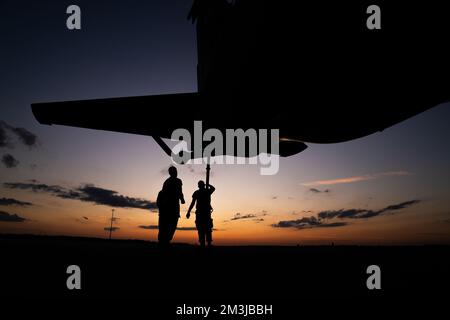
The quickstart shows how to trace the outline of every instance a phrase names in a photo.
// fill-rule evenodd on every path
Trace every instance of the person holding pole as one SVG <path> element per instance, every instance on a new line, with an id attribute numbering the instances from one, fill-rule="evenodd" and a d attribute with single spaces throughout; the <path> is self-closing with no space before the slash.
<path id="1" fill-rule="evenodd" d="M 191 211 L 196 203 L 196 219 L 195 221 L 201 247 L 205 247 L 205 241 L 209 248 L 212 244 L 212 237 L 213 221 L 211 217 L 212 210 L 211 201 L 211 195 L 216 189 L 211 185 L 209 185 L 209 171 L 207 168 L 207 184 L 201 180 L 198 183 L 198 190 L 195 191 L 192 196 L 192 201 L 185 218 L 189 219 Z"/>

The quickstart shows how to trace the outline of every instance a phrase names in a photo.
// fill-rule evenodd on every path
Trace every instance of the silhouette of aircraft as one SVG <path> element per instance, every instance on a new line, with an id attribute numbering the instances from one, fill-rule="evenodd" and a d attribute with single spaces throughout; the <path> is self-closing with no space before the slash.
<path id="1" fill-rule="evenodd" d="M 305 150 L 307 143 L 338 143 L 366 136 L 385 129 L 450 99 L 448 82 L 441 79 L 450 75 L 449 48 L 445 43 L 449 37 L 450 23 L 443 2 L 432 2 L 415 7 L 406 1 L 377 2 L 381 8 L 381 30 L 369 30 L 366 25 L 368 1 L 311 1 L 307 2 L 255 0 L 195 0 L 188 17 L 196 25 L 198 61 L 197 69 L 198 91 L 189 93 L 42 103 L 32 103 L 32 112 L 40 124 L 55 124 L 152 136 L 168 155 L 171 150 L 161 138 L 170 138 L 173 129 L 185 128 L 193 132 L 193 120 L 202 120 L 203 129 L 216 128 L 223 132 L 227 129 L 276 128 L 280 130 L 279 155 L 290 156 Z"/>

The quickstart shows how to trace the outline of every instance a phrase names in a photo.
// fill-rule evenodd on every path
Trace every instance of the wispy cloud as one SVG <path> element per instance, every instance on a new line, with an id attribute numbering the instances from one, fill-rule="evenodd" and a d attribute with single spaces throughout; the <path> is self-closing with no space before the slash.
<path id="1" fill-rule="evenodd" d="M 38 143 L 38 139 L 36 135 L 28 130 L 24 128 L 20 127 L 15 127 L 3 121 L 0 121 L 0 147 L 6 147 L 8 146 L 13 147 L 9 143 L 9 138 L 6 132 L 8 130 L 15 135 L 16 135 L 20 142 L 29 147 L 35 147 Z"/>
<path id="2" fill-rule="evenodd" d="M 11 141 L 10 134 L 15 135 L 18 141 L 24 145 L 30 148 L 36 147 L 38 144 L 38 140 L 37 136 L 33 133 L 24 128 L 20 127 L 15 127 L 5 122 L 0 120 L 0 148 L 9 148 L 11 149 L 15 147 L 16 143 Z M 18 167 L 21 162 L 12 155 L 8 153 L 2 156 L 1 161 L 5 167 L 9 169 Z"/>
<path id="3" fill-rule="evenodd" d="M 24 222 L 26 219 L 17 215 L 18 214 L 12 214 L 4 211 L 0 211 L 0 222 Z"/>
<path id="4" fill-rule="evenodd" d="M 316 194 L 323 193 L 330 193 L 331 191 L 330 189 L 318 190 L 320 189 L 314 188 L 310 188 L 309 191 Z"/>
<path id="5" fill-rule="evenodd" d="M 323 211 L 319 212 L 316 216 L 304 217 L 299 219 L 293 220 L 280 221 L 270 226 L 278 228 L 287 228 L 306 229 L 311 228 L 334 227 L 341 227 L 349 224 L 349 220 L 345 221 L 329 221 L 333 219 L 366 219 L 385 214 L 394 214 L 398 211 L 421 202 L 420 200 L 410 200 L 398 204 L 390 205 L 378 210 L 360 209 L 346 209 Z"/>
<path id="6" fill-rule="evenodd" d="M 83 185 L 76 188 L 65 188 L 61 186 L 43 184 L 35 182 L 29 183 L 5 183 L 2 185 L 6 188 L 15 189 L 30 190 L 34 192 L 40 192 L 50 194 L 59 198 L 77 200 L 85 202 L 90 202 L 99 205 L 103 205 L 112 207 L 131 208 L 154 210 L 157 208 L 156 203 L 145 199 L 131 197 L 120 194 L 116 191 L 111 190 L 98 187 L 92 184 Z"/>
<path id="7" fill-rule="evenodd" d="M 82 218 L 76 218 L 75 221 L 80 223 L 83 224 L 89 223 L 89 218 L 85 216 L 80 217 Z"/>
<path id="8" fill-rule="evenodd" d="M 0 148 L 9 146 L 9 139 L 5 129 L 1 121 L 0 123 Z"/>
<path id="9" fill-rule="evenodd" d="M 235 220 L 250 219 L 258 217 L 256 216 L 258 215 L 252 214 L 247 214 L 243 215 L 239 213 L 237 213 L 230 219 L 231 221 Z"/>
<path id="10" fill-rule="evenodd" d="M 18 200 L 11 198 L 0 198 L 0 205 L 3 206 L 21 206 L 23 207 L 32 205 L 32 203 Z"/>
<path id="11" fill-rule="evenodd" d="M 13 156 L 10 154 L 6 154 L 2 157 L 1 161 L 5 166 L 5 167 L 9 169 L 14 168 L 18 166 L 20 162 Z"/>
<path id="12" fill-rule="evenodd" d="M 301 229 L 320 228 L 340 227 L 349 224 L 346 222 L 327 222 L 313 216 L 309 217 L 305 217 L 300 219 L 293 220 L 281 221 L 275 224 L 270 225 L 276 228 L 293 228 L 301 230 Z"/>
<path id="13" fill-rule="evenodd" d="M 361 219 L 374 217 L 382 214 L 389 213 L 394 213 L 394 212 L 411 206 L 419 203 L 421 200 L 412 200 L 388 206 L 379 210 L 359 209 L 346 209 L 326 211 L 318 212 L 317 216 L 322 219 L 342 218 L 357 219 Z"/>
<path id="14" fill-rule="evenodd" d="M 261 213 L 253 214 L 246 214 L 236 213 L 233 217 L 228 220 L 225 220 L 224 222 L 240 220 L 252 219 L 254 221 L 260 222 L 264 220 L 260 218 L 267 215 L 267 211 L 263 210 Z"/>
<path id="15" fill-rule="evenodd" d="M 385 172 L 370 174 L 355 176 L 341 178 L 328 180 L 320 180 L 303 183 L 300 185 L 307 186 L 328 185 L 343 184 L 359 182 L 363 181 L 372 180 L 384 177 L 393 176 L 406 176 L 411 174 L 407 171 L 388 171 L 390 172 Z"/>

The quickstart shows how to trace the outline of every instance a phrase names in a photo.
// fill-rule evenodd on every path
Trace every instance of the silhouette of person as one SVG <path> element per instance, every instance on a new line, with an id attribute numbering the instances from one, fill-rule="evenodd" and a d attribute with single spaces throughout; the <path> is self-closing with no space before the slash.
<path id="1" fill-rule="evenodd" d="M 205 185 L 204 181 L 200 180 L 198 183 L 198 190 L 195 191 L 192 196 L 192 201 L 185 218 L 189 219 L 191 210 L 196 203 L 196 218 L 195 222 L 198 233 L 200 245 L 203 247 L 205 246 L 205 239 L 209 247 L 212 243 L 212 237 L 213 221 L 211 218 L 212 207 L 211 206 L 211 194 L 216 190 L 212 185 L 206 186 Z"/>
<path id="2" fill-rule="evenodd" d="M 166 179 L 161 190 L 158 195 L 157 204 L 159 212 L 158 230 L 159 228 L 158 237 L 159 245 L 163 247 L 169 245 L 175 233 L 180 215 L 180 201 L 183 205 L 185 202 L 182 190 L 182 183 L 181 179 L 177 178 L 178 173 L 175 167 L 171 166 L 168 170 L 170 177 Z"/>

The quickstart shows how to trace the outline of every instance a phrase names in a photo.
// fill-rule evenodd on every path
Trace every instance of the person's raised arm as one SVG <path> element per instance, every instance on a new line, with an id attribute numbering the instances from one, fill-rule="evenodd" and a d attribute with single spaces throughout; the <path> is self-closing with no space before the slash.
<path id="1" fill-rule="evenodd" d="M 209 186 L 208 191 L 209 189 L 210 193 L 211 195 L 215 190 L 214 186 L 210 185 Z"/>

